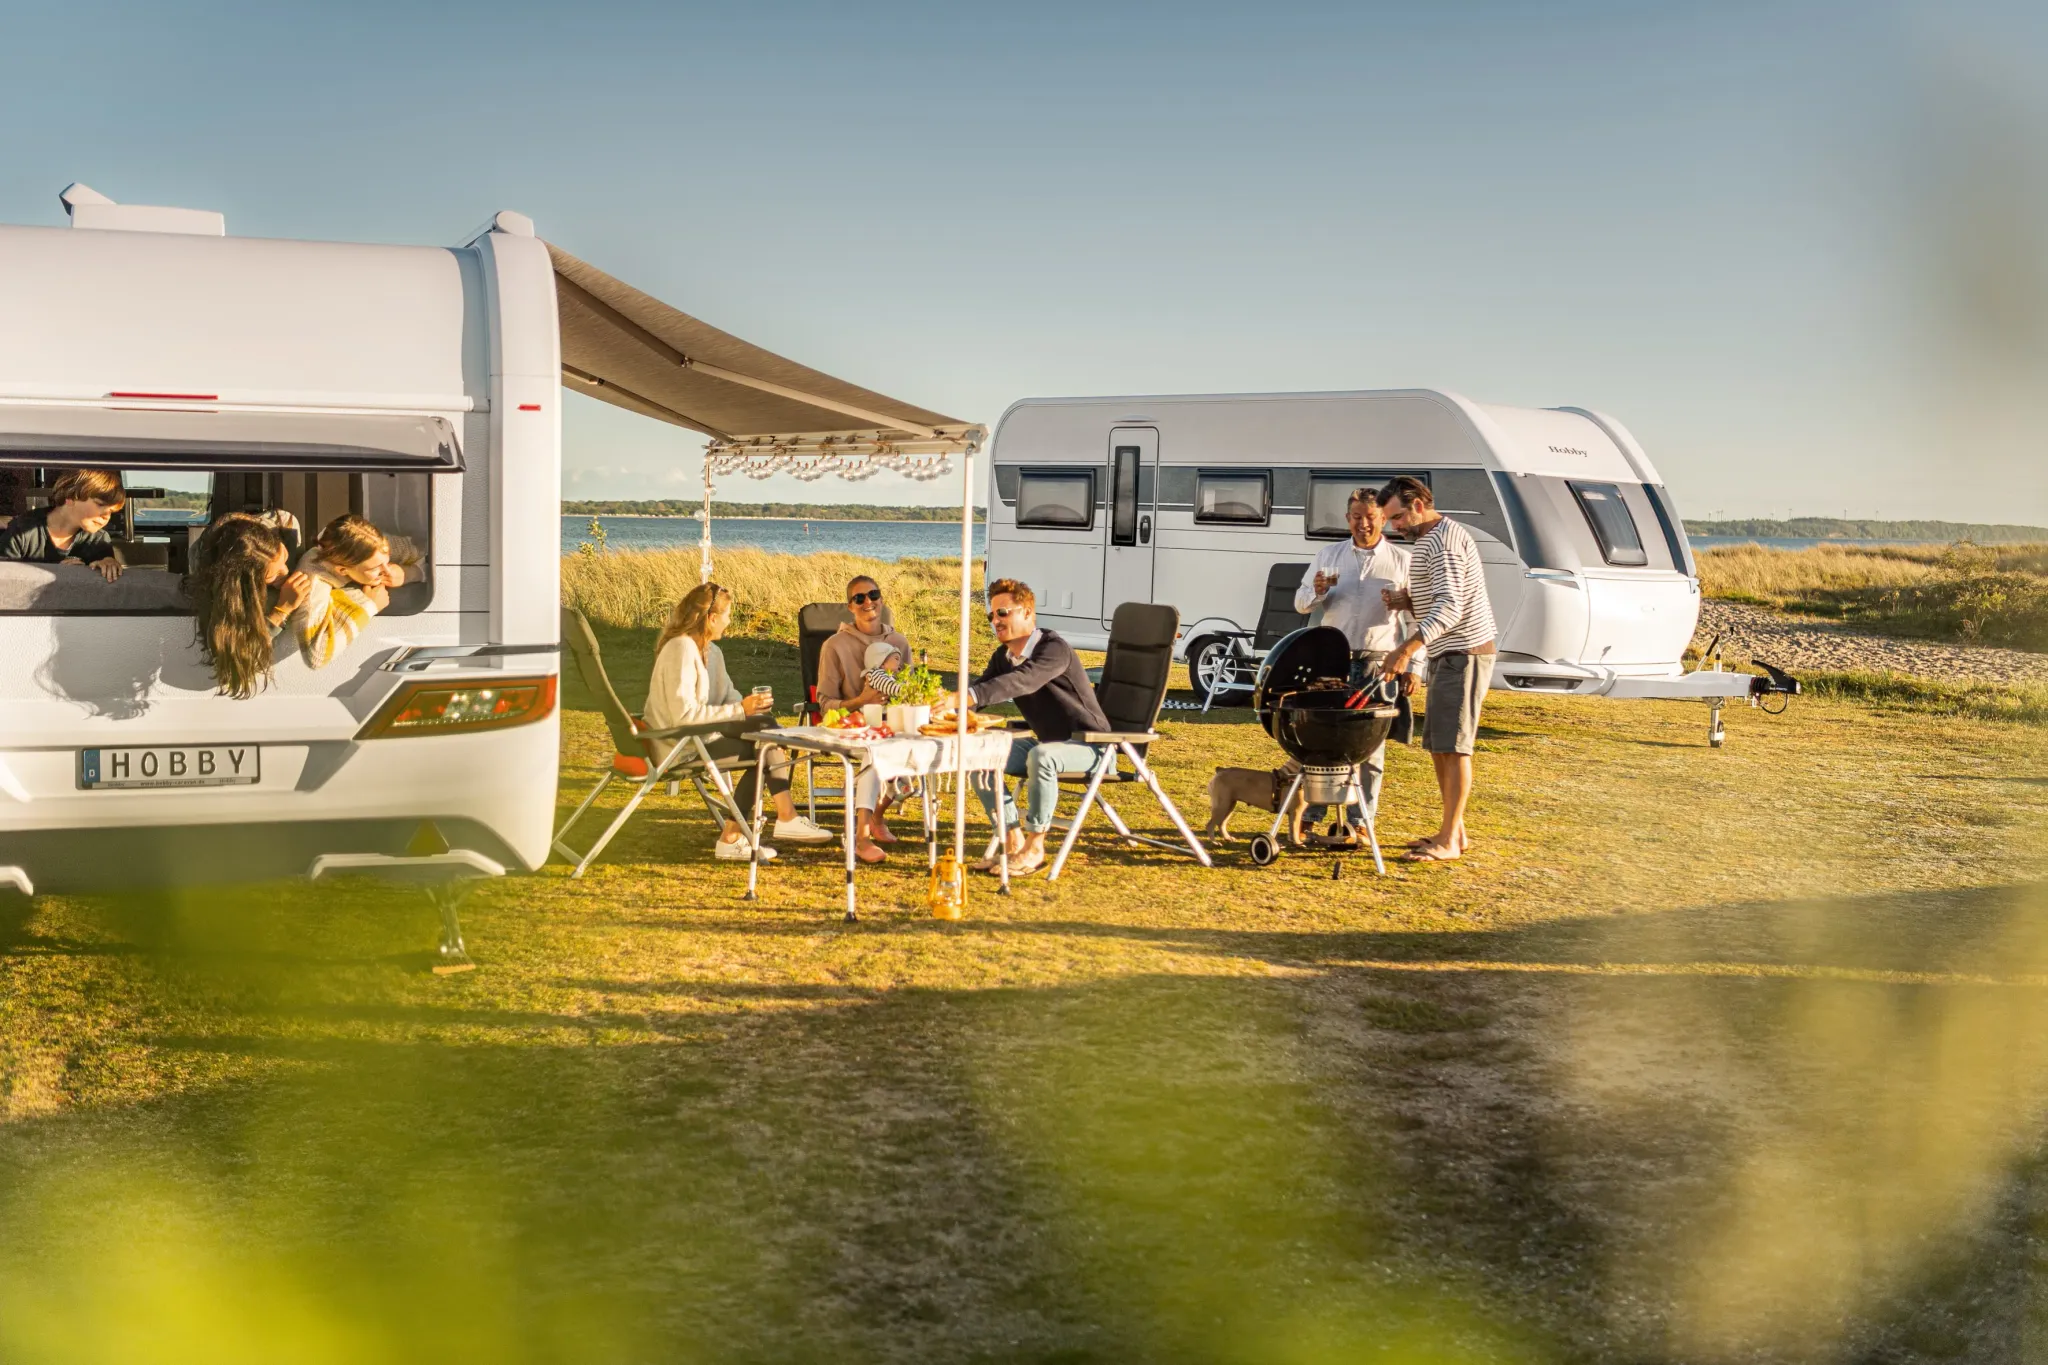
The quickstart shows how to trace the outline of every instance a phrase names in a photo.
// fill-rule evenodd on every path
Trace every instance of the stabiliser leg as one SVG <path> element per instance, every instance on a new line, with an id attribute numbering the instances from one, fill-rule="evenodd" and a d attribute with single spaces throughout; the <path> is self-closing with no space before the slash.
<path id="1" fill-rule="evenodd" d="M 474 970 L 476 965 L 467 954 L 458 916 L 459 907 L 472 888 L 472 883 L 457 881 L 429 887 L 426 894 L 441 914 L 440 936 L 431 970 L 436 975 L 448 975 Z"/>

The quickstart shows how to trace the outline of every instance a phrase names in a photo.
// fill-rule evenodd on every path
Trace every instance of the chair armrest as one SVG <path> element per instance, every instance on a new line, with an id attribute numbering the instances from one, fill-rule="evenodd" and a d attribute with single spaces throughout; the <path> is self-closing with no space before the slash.
<path id="1" fill-rule="evenodd" d="M 688 725 L 659 730 L 643 729 L 638 732 L 644 738 L 659 740 L 675 739 L 697 736 L 707 739 L 718 738 L 723 731 L 733 728 L 735 722 L 729 720 Z"/>
<path id="2" fill-rule="evenodd" d="M 1081 742 L 1089 744 L 1141 743 L 1157 742 L 1161 737 L 1158 733 L 1151 731 L 1143 732 L 1085 732 L 1077 737 Z"/>

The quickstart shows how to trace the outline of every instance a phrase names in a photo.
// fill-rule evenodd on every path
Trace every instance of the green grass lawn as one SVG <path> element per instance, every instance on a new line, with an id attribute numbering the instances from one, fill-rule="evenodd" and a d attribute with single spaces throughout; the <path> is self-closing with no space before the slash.
<path id="1" fill-rule="evenodd" d="M 1091 833 L 1060 883 L 1026 882 L 1006 901 L 979 883 L 962 924 L 925 918 L 923 860 L 910 846 L 860 877 L 865 920 L 844 925 L 836 855 L 786 850 L 756 904 L 739 901 L 744 868 L 712 865 L 703 813 L 657 796 L 581 883 L 558 866 L 483 888 L 464 911 L 476 973 L 431 977 L 432 910 L 393 891 L 289 886 L 0 906 L 0 1361 L 1333 1360 L 2037 1359 L 2048 1340 L 2048 1179 L 2040 1139 L 2048 1086 L 2048 728 L 1804 698 L 1783 718 L 1731 710 L 1727 748 L 1708 750 L 1701 706 L 1497 697 L 1488 707 L 1469 859 L 1372 875 L 1367 859 L 1291 854 L 1264 870 L 1228 844 L 1211 870 Z M 1168 714 L 1155 761 L 1196 823 L 1211 766 L 1277 761 L 1246 710 Z M 1390 845 L 1433 824 L 1426 756 L 1395 751 L 1384 806 Z M 607 754 L 600 719 L 569 689 L 561 803 L 578 800 Z M 795 695 L 794 657 L 785 645 L 729 641 L 734 675 Z M 644 686 L 647 638 L 605 633 L 623 696 Z"/>

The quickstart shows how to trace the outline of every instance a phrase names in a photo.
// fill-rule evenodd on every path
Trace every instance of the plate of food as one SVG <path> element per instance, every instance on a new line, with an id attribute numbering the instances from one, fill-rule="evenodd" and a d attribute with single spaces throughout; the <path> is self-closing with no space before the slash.
<path id="1" fill-rule="evenodd" d="M 938 737 L 957 735 L 960 729 L 958 714 L 954 712 L 943 712 L 934 715 L 931 722 L 920 728 L 920 733 L 927 736 Z M 967 714 L 967 726 L 969 734 L 978 734 L 1002 728 L 1002 721 L 970 710 Z"/>

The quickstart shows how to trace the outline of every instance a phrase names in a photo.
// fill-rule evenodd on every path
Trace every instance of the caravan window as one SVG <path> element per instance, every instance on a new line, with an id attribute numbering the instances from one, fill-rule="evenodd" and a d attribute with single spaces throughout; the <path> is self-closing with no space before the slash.
<path id="1" fill-rule="evenodd" d="M 1092 530 L 1095 504 L 1095 471 L 1090 469 L 1038 470 L 1020 470 L 1015 522 L 1021 528 Z"/>
<path id="2" fill-rule="evenodd" d="M 1362 486 L 1378 490 L 1403 471 L 1380 470 L 1311 474 L 1304 511 L 1304 535 L 1310 539 L 1344 540 L 1349 538 L 1350 532 L 1346 518 L 1351 493 Z M 1431 478 L 1427 472 L 1411 471 L 1413 476 L 1430 486 Z"/>
<path id="3" fill-rule="evenodd" d="M 1577 499 L 1607 563 L 1619 566 L 1647 566 L 1648 557 L 1633 518 L 1617 485 L 1571 481 L 1569 485 Z"/>
<path id="4" fill-rule="evenodd" d="M 428 579 L 393 590 L 385 615 L 409 615 L 424 610 L 432 595 L 432 476 L 423 472 L 267 471 L 243 469 L 152 469 L 121 471 L 130 501 L 108 528 L 127 571 L 113 584 L 73 567 L 0 563 L 0 615 L 185 615 L 191 610 L 182 590 L 193 543 L 211 520 L 231 512 L 285 510 L 300 521 L 305 547 L 333 517 L 352 512 L 362 515 L 389 535 L 408 538 L 423 551 Z M 8 464 L 0 467 L 0 520 L 47 503 L 47 489 L 63 468 Z"/>
<path id="5" fill-rule="evenodd" d="M 1202 471 L 1197 473 L 1197 483 L 1194 519 L 1197 523 L 1245 525 L 1266 525 L 1270 518 L 1272 476 L 1268 471 L 1227 473 Z"/>

